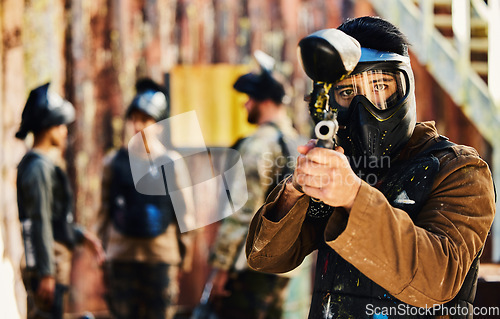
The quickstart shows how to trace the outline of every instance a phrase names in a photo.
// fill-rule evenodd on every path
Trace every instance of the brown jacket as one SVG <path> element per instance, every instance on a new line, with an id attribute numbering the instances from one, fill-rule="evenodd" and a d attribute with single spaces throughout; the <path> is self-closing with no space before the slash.
<path id="1" fill-rule="evenodd" d="M 337 208 L 329 219 L 326 225 L 318 225 L 305 217 L 309 201 L 308 195 L 298 195 L 289 189 L 293 185 L 285 183 L 275 189 L 253 219 L 250 227 L 246 248 L 249 266 L 256 270 L 270 272 L 285 272 L 298 266 L 307 255 L 317 248 L 319 240 L 323 240 L 342 257 L 358 269 L 365 275 L 400 300 L 413 306 L 428 307 L 450 301 L 458 293 L 472 262 L 484 244 L 495 214 L 494 191 L 491 174 L 487 164 L 480 158 L 475 150 L 469 147 L 456 145 L 451 151 L 437 153 L 441 166 L 426 203 L 414 223 L 406 212 L 391 206 L 380 191 L 363 182 L 349 215 L 344 209 Z M 413 135 L 400 156 L 401 160 L 409 159 L 435 143 L 439 136 L 432 122 L 417 124 Z M 277 223 L 265 218 L 268 211 L 281 209 L 275 205 L 279 198 L 288 202 L 295 201 L 294 207 Z"/>

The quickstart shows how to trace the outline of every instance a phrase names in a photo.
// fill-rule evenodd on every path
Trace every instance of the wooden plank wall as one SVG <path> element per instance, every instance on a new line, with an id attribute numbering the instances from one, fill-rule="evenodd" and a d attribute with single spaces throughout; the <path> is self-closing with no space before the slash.
<path id="1" fill-rule="evenodd" d="M 278 68 L 290 81 L 291 108 L 296 125 L 305 135 L 310 131 L 308 115 L 304 107 L 303 97 L 309 86 L 296 58 L 296 43 L 305 35 L 319 29 L 337 26 L 344 17 L 372 14 L 368 1 L 331 0 L 120 0 L 0 0 L 0 202 L 0 224 L 6 249 L 5 258 L 11 261 L 15 270 L 19 269 L 22 247 L 18 224 L 15 188 L 16 165 L 30 144 L 14 140 L 25 101 L 30 89 L 52 80 L 52 88 L 73 102 L 77 110 L 77 120 L 70 128 L 70 145 L 67 153 L 68 169 L 76 194 L 76 209 L 78 221 L 88 227 L 93 227 L 99 204 L 102 158 L 109 149 L 120 145 L 122 139 L 123 113 L 134 93 L 133 86 L 137 77 L 148 76 L 161 82 L 172 67 L 179 64 L 208 64 L 215 63 L 248 64 L 254 50 L 261 49 L 278 59 Z M 476 146 L 487 160 L 491 155 L 491 147 L 438 86 L 429 84 L 431 78 L 424 68 L 416 66 L 419 119 L 435 119 L 442 130 L 457 142 Z M 74 292 L 68 309 L 73 312 L 106 310 L 101 296 L 102 288 L 99 270 L 86 251 L 78 250 L 74 265 Z M 189 296 L 183 299 L 186 305 L 193 305 L 200 295 L 203 277 L 185 283 Z M 25 295 L 18 271 L 15 286 L 20 314 L 25 314 Z M 202 232 L 201 242 L 211 242 L 215 228 Z"/>

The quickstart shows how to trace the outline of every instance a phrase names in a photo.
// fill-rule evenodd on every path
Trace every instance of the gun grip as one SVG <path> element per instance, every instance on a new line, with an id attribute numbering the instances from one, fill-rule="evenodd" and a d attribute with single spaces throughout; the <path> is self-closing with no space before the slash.
<path id="1" fill-rule="evenodd" d="M 334 145 L 334 144 L 333 140 L 318 140 L 316 147 L 318 147 L 328 149 L 333 149 Z"/>

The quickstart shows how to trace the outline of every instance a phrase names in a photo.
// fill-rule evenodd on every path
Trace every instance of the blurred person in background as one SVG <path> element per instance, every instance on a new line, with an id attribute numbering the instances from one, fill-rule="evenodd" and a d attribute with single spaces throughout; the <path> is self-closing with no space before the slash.
<path id="1" fill-rule="evenodd" d="M 265 63 L 270 57 L 261 52 L 261 56 L 255 55 L 261 67 L 261 73 L 250 73 L 240 76 L 234 84 L 234 89 L 247 95 L 248 99 L 245 105 L 248 115 L 247 121 L 258 126 L 257 130 L 251 135 L 239 140 L 234 147 L 240 153 L 245 171 L 248 200 L 242 208 L 223 220 L 219 228 L 211 257 L 211 264 L 215 271 L 211 296 L 213 307 L 218 318 L 265 318 L 274 319 L 281 318 L 290 276 L 260 273 L 248 268 L 243 249 L 250 221 L 259 207 L 263 204 L 269 191 L 291 172 L 297 155 L 296 148 L 303 140 L 294 128 L 283 103 L 285 96 L 284 85 L 271 73 L 272 67 Z"/>
<path id="2" fill-rule="evenodd" d="M 28 294 L 28 318 L 63 318 L 63 307 L 64 303 L 63 298 L 70 285 L 70 276 L 72 251 L 77 244 L 85 244 L 95 253 L 99 265 L 104 259 L 104 253 L 100 241 L 96 236 L 74 223 L 73 194 L 67 175 L 63 169 L 64 165 L 63 154 L 66 148 L 68 131 L 67 125 L 75 120 L 75 111 L 72 104 L 55 93 L 50 91 L 48 83 L 31 91 L 22 114 L 22 121 L 16 137 L 24 140 L 30 131 L 34 136 L 33 146 L 22 159 L 18 167 L 17 182 L 17 199 L 25 249 L 25 264 L 23 268 L 23 278 Z"/>
<path id="3" fill-rule="evenodd" d="M 122 146 L 119 150 L 112 152 L 105 160 L 102 184 L 102 204 L 99 212 L 98 233 L 103 242 L 108 257 L 103 271 L 107 292 L 105 297 L 112 317 L 122 319 L 153 318 L 171 318 L 175 315 L 179 289 L 179 270 L 189 271 L 192 259 L 192 234 L 180 232 L 177 218 L 189 219 L 194 208 L 194 201 L 190 191 L 182 190 L 184 211 L 175 211 L 169 195 L 151 195 L 139 192 L 136 188 L 159 184 L 171 191 L 179 184 L 190 185 L 189 173 L 179 153 L 166 147 L 163 139 L 168 137 L 164 127 L 156 123 L 169 117 L 169 102 L 165 88 L 150 79 L 142 79 L 136 82 L 136 94 L 126 112 L 126 127 L 135 134 L 142 134 L 143 139 L 133 140 L 141 142 Z M 150 171 L 135 185 L 131 164 L 144 164 Z M 175 164 L 156 167 L 147 157 L 151 154 L 161 154 L 163 163 Z M 167 178 L 163 175 L 168 169 L 173 169 L 169 175 L 176 178 Z"/>

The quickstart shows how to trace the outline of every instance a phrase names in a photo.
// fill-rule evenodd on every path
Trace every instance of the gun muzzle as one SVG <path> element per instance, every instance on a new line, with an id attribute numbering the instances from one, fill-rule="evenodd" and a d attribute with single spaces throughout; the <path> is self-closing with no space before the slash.
<path id="1" fill-rule="evenodd" d="M 338 125 L 337 121 L 328 120 L 324 120 L 317 123 L 315 127 L 315 134 L 318 139 L 317 147 L 329 148 L 332 149 L 334 145 L 334 138 L 338 130 Z"/>

